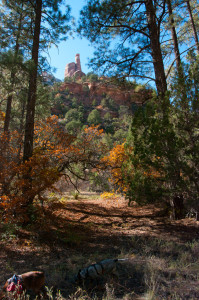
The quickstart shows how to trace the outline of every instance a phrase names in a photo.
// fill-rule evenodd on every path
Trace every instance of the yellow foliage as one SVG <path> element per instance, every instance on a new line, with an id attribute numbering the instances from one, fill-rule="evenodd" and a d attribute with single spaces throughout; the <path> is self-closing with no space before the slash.
<path id="1" fill-rule="evenodd" d="M 111 176 L 110 181 L 115 185 L 119 186 L 124 192 L 126 191 L 128 187 L 127 188 L 126 184 L 123 179 L 125 175 L 125 171 L 123 167 L 124 163 L 127 162 L 128 158 L 128 154 L 125 148 L 125 143 L 124 143 L 120 145 L 117 145 L 110 151 L 109 156 L 107 156 L 103 157 L 102 162 L 106 164 L 110 169 Z"/>
<path id="2" fill-rule="evenodd" d="M 111 198 L 112 199 L 116 197 L 115 193 L 105 192 L 101 194 L 100 197 L 104 199 L 110 199 Z"/>
<path id="3" fill-rule="evenodd" d="M 5 113 L 4 112 L 0 110 L 0 122 L 5 120 Z"/>

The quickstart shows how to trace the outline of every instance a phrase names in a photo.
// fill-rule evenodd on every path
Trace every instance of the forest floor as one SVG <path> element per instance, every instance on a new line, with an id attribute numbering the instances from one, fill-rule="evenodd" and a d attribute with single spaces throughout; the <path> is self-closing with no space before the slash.
<path id="1" fill-rule="evenodd" d="M 52 197 L 42 210 L 38 205 L 39 213 L 35 209 L 32 225 L 25 228 L 12 224 L 0 224 L 0 288 L 3 283 L 14 274 L 19 274 L 33 270 L 44 270 L 46 275 L 46 285 L 60 291 L 57 299 L 141 299 L 199 299 L 199 223 L 192 219 L 173 221 L 162 215 L 160 208 L 149 205 L 141 207 L 133 205 L 129 208 L 124 198 L 118 196 L 113 199 L 102 199 L 100 195 L 85 193 L 79 196 L 76 200 L 68 195 L 61 196 L 57 198 Z M 119 279 L 103 278 L 99 286 L 85 287 L 76 286 L 70 282 L 81 268 L 106 258 L 129 258 L 126 261 L 119 263 Z"/>

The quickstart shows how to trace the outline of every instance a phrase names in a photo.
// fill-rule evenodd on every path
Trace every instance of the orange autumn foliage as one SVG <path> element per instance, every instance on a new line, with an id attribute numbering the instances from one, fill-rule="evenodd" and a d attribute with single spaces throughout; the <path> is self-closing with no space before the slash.
<path id="1" fill-rule="evenodd" d="M 142 173 L 144 177 L 150 177 L 154 179 L 156 178 L 160 178 L 161 174 L 152 168 L 149 170 L 144 170 L 142 166 L 138 163 L 136 161 L 136 168 L 133 164 L 132 156 L 133 157 L 134 155 L 132 146 L 128 146 L 124 143 L 120 145 L 117 145 L 110 151 L 108 156 L 103 157 L 102 162 L 109 168 L 110 176 L 109 180 L 114 186 L 124 193 L 127 193 L 131 187 L 131 182 L 133 178 L 135 173 L 138 169 Z"/>
<path id="2" fill-rule="evenodd" d="M 79 139 L 68 134 L 59 124 L 57 116 L 52 116 L 43 122 L 38 122 L 35 126 L 35 135 L 33 156 L 26 162 L 22 162 L 21 140 L 19 144 L 19 136 L 16 132 L 10 133 L 9 144 L 6 142 L 7 138 L 2 133 L 0 140 L 5 142 L 0 144 L 0 166 L 2 171 L 0 174 L 0 206 L 4 211 L 4 218 L 10 220 L 13 216 L 21 222 L 28 221 L 27 207 L 32 203 L 36 196 L 43 199 L 41 194 L 48 189 L 55 189 L 54 184 L 67 172 L 68 179 L 71 171 L 74 175 L 73 169 L 75 164 L 82 164 L 84 165 L 98 162 L 98 156 L 104 151 L 104 147 L 100 143 L 101 136 L 104 132 L 96 127 L 86 127 L 84 131 Z M 98 145 L 96 152 L 96 140 Z"/>

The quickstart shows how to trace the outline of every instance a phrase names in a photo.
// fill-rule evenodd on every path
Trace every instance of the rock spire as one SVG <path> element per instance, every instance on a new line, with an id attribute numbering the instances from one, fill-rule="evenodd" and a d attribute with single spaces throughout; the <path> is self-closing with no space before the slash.
<path id="1" fill-rule="evenodd" d="M 76 76 L 81 78 L 84 74 L 85 75 L 81 70 L 80 54 L 76 54 L 75 58 L 75 62 L 68 63 L 65 68 L 65 78 L 68 77 L 72 77 Z"/>

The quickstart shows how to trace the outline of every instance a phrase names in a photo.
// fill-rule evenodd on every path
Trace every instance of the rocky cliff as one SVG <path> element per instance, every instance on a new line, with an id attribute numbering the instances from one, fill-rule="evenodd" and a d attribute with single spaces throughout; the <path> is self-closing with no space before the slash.
<path id="1" fill-rule="evenodd" d="M 86 101 L 88 105 L 92 103 L 94 99 L 98 99 L 107 96 L 111 98 L 119 105 L 125 105 L 130 107 L 133 103 L 140 106 L 144 104 L 151 96 L 151 91 L 143 88 L 131 89 L 125 89 L 121 87 L 111 84 L 99 82 L 86 82 L 82 83 L 78 82 L 64 82 L 60 87 L 60 92 L 68 91 L 73 94 L 77 96 L 81 99 Z"/>

